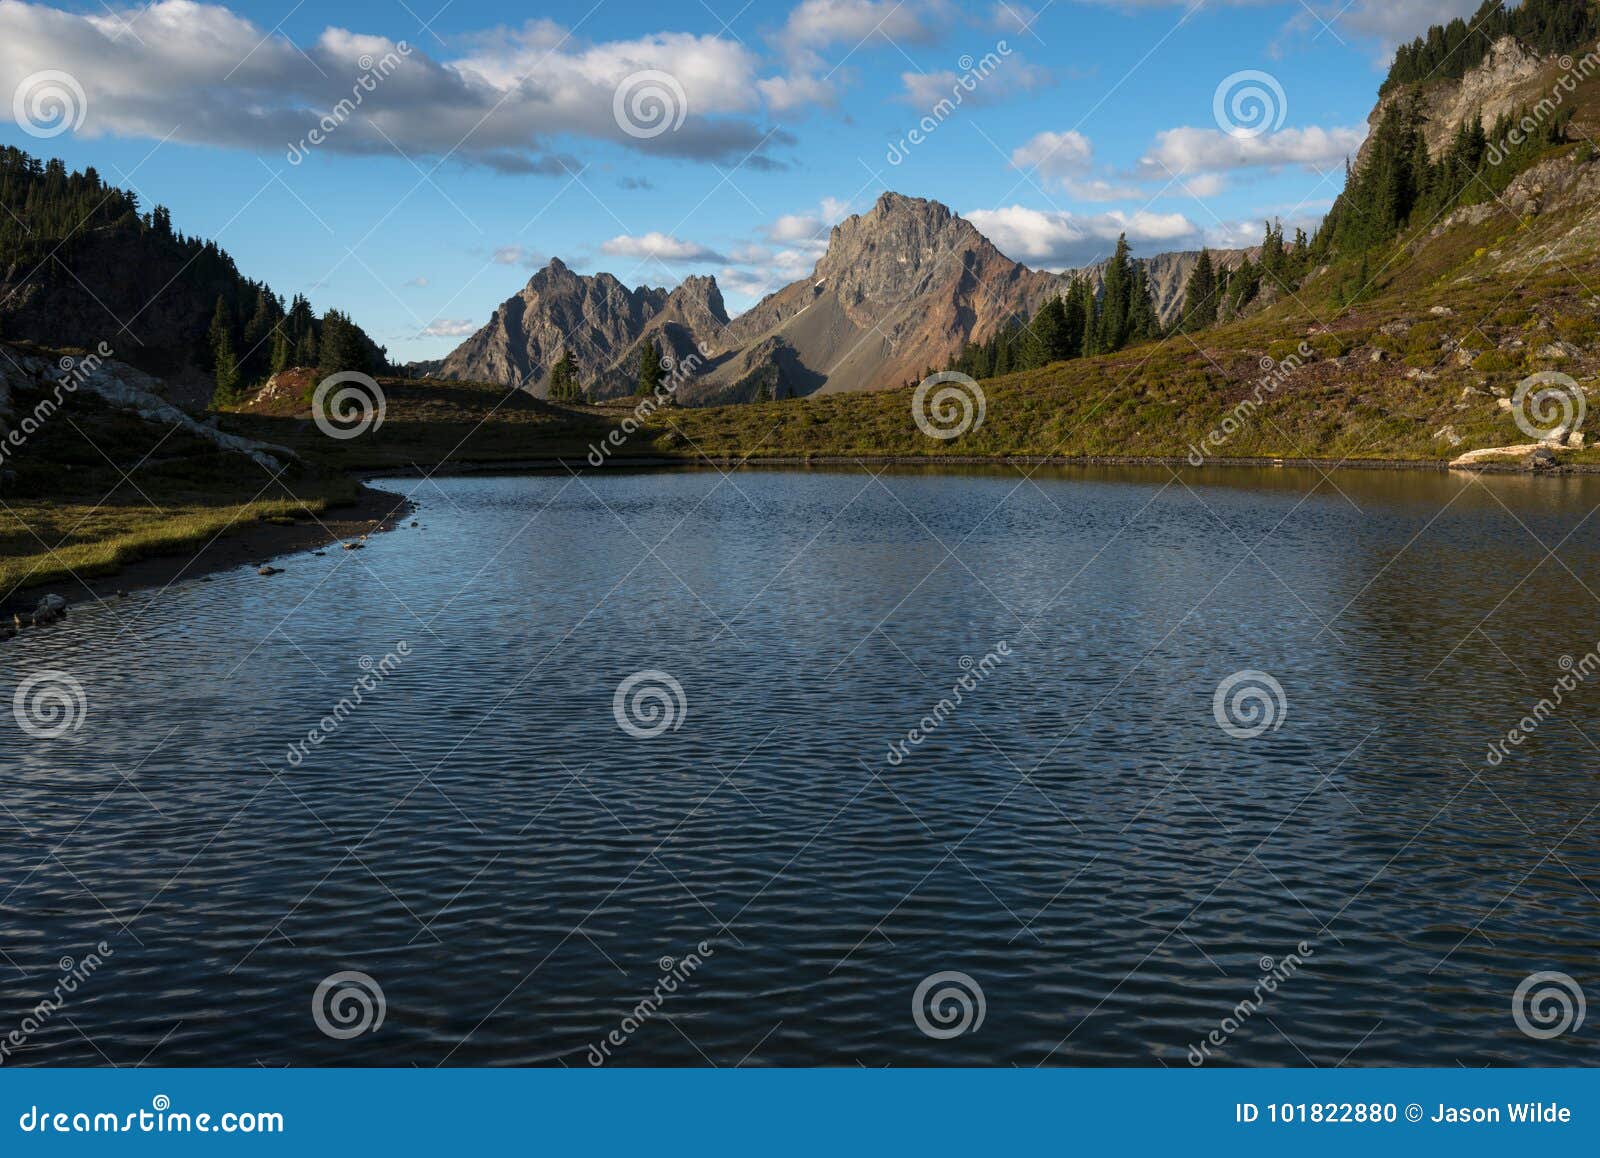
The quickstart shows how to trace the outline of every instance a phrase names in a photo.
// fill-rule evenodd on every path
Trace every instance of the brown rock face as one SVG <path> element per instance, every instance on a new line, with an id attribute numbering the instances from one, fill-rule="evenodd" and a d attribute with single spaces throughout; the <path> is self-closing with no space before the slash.
<path id="1" fill-rule="evenodd" d="M 952 361 L 967 340 L 985 340 L 1010 318 L 1025 320 L 1060 284 L 1054 275 L 1033 271 L 1005 257 L 968 222 L 937 202 L 885 193 L 867 214 L 853 216 L 836 226 L 812 276 L 773 293 L 729 325 L 724 338 L 730 351 L 764 347 L 778 355 L 767 396 L 880 389 L 902 385 Z M 734 358 L 685 387 L 686 401 L 719 401 L 756 371 L 749 358 Z"/>
<path id="2" fill-rule="evenodd" d="M 502 304 L 487 324 L 450 354 L 437 373 L 440 378 L 483 380 L 519 386 L 541 396 L 547 393 L 550 370 L 569 346 L 585 383 L 614 379 L 630 352 L 637 360 L 637 346 L 642 336 L 671 322 L 713 332 L 728 321 L 714 278 L 689 278 L 669 294 L 665 289 L 646 287 L 630 290 L 610 274 L 579 275 L 556 259 L 532 277 L 522 291 Z"/>

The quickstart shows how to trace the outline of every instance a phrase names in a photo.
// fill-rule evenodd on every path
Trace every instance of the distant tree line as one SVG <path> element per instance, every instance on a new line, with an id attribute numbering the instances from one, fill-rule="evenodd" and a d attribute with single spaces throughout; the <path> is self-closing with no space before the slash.
<path id="1" fill-rule="evenodd" d="M 234 314 L 225 295 L 217 297 L 200 365 L 213 373 L 219 401 L 232 401 L 242 388 L 288 368 L 312 368 L 323 374 L 352 370 L 377 374 L 387 369 L 383 349 L 376 347 L 347 315 L 331 308 L 318 319 L 306 298 L 297 294 L 286 311 L 283 301 L 264 286 L 258 290 L 253 310 L 244 321 Z"/>
<path id="2" fill-rule="evenodd" d="M 1073 359 L 1113 352 L 1159 336 L 1162 332 L 1144 263 L 1133 259 L 1125 234 L 1103 272 L 1098 295 L 1087 275 L 1079 274 L 1070 279 L 1064 292 L 1047 300 L 1027 324 L 1015 319 L 983 342 L 968 342 L 950 367 L 975 377 L 990 377 Z"/>

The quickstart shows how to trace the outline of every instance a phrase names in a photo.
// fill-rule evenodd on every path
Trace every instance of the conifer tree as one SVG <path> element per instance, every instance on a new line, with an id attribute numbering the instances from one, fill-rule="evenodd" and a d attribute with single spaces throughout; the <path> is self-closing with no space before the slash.
<path id="1" fill-rule="evenodd" d="M 1106 266 L 1103 281 L 1096 338 L 1094 345 L 1096 352 L 1115 352 L 1125 346 L 1131 300 L 1132 276 L 1129 245 L 1125 233 L 1119 236 L 1114 254 Z"/>
<path id="2" fill-rule="evenodd" d="M 661 358 L 652 341 L 646 341 L 641 348 L 639 368 L 638 385 L 635 393 L 639 396 L 653 395 L 663 378 L 663 367 Z"/>
<path id="3" fill-rule="evenodd" d="M 1130 308 L 1128 328 L 1128 339 L 1130 343 L 1152 340 L 1160 336 L 1161 327 L 1150 285 L 1146 264 L 1141 260 L 1133 264 L 1133 279 L 1130 295 Z"/>
<path id="4" fill-rule="evenodd" d="M 1053 296 L 1041 306 L 1029 327 L 1031 340 L 1030 347 L 1032 366 L 1042 366 L 1070 358 L 1071 343 L 1067 329 L 1067 321 L 1063 302 L 1060 296 Z"/>
<path id="5" fill-rule="evenodd" d="M 279 373 L 291 365 L 293 358 L 293 350 L 286 330 L 287 320 L 281 320 L 273 326 L 269 359 L 269 369 L 272 374 Z"/>
<path id="6" fill-rule="evenodd" d="M 218 351 L 225 346 L 232 351 L 232 316 L 224 297 L 219 293 L 207 335 L 206 350 L 206 363 L 209 368 L 215 369 Z"/>
<path id="7" fill-rule="evenodd" d="M 214 399 L 223 403 L 230 401 L 238 389 L 240 378 L 233 342 L 231 316 L 223 299 L 220 295 L 209 331 L 210 359 L 215 385 Z"/>
<path id="8" fill-rule="evenodd" d="M 560 358 L 552 368 L 550 376 L 549 398 L 558 401 L 581 401 L 584 395 L 579 380 L 580 370 L 570 349 L 566 349 Z"/>
<path id="9" fill-rule="evenodd" d="M 1214 264 L 1208 249 L 1203 248 L 1187 283 L 1180 327 L 1184 332 L 1192 332 L 1214 324 L 1218 317 L 1219 284 Z"/>

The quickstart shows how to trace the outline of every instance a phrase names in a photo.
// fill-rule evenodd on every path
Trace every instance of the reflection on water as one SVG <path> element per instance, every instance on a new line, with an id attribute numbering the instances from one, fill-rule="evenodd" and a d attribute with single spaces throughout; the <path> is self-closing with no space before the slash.
<path id="1" fill-rule="evenodd" d="M 364 551 L 294 558 L 271 580 L 246 570 L 93 609 L 0 649 L 0 691 L 44 670 L 71 673 L 89 705 L 76 732 L 46 740 L 4 725 L 0 822 L 0 1030 L 28 1026 L 9 1064 L 590 1064 L 600 1043 L 606 1064 L 1183 1064 L 1210 1033 L 1218 1064 L 1570 1064 L 1600 1061 L 1593 1025 L 1543 1041 L 1518 1029 L 1511 995 L 1531 972 L 1564 971 L 1600 997 L 1600 851 L 1595 842 L 1600 691 L 1583 680 L 1495 767 L 1485 756 L 1600 639 L 1595 519 L 1600 480 L 1276 470 L 1175 474 L 1162 469 L 746 472 L 389 480 L 419 499 L 421 528 L 376 537 Z M 320 981 L 349 970 L 382 989 L 382 1025 L 346 1038 L 323 1031 L 311 1008 Z M 1266 674 L 1267 727 L 1220 728 L 1212 701 L 1220 683 L 1242 670 Z M 103 940 L 110 954 L 44 1018 L 35 1008 Z M 644 671 L 658 695 L 613 711 L 619 684 Z M 927 1003 L 969 980 L 968 1005 Z"/>

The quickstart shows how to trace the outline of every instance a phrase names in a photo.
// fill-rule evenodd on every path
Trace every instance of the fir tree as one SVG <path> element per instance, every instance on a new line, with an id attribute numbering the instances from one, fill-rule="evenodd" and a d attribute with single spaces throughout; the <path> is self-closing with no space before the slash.
<path id="1" fill-rule="evenodd" d="M 1133 264 L 1134 275 L 1130 295 L 1130 307 L 1128 329 L 1128 341 L 1132 343 L 1152 340 L 1160 336 L 1161 328 L 1145 263 L 1139 260 Z"/>
<path id="2" fill-rule="evenodd" d="M 275 374 L 287 369 L 293 361 L 293 351 L 286 329 L 287 321 L 280 321 L 273 326 L 271 339 L 269 361 L 270 373 Z"/>
<path id="3" fill-rule="evenodd" d="M 1113 257 L 1108 262 L 1104 273 L 1096 338 L 1094 344 L 1095 352 L 1114 352 L 1121 349 L 1126 343 L 1132 291 L 1132 273 L 1129 247 L 1125 233 L 1119 236 Z"/>
<path id="4" fill-rule="evenodd" d="M 663 367 L 661 358 L 652 341 L 646 341 L 641 348 L 637 389 L 635 393 L 640 396 L 653 395 L 663 379 Z"/>
<path id="5" fill-rule="evenodd" d="M 240 383 L 238 364 L 233 342 L 231 316 L 225 301 L 219 296 L 209 332 L 210 360 L 215 385 L 214 400 L 221 405 L 231 402 L 235 396 Z"/>
<path id="6" fill-rule="evenodd" d="M 1216 270 L 1209 251 L 1203 248 L 1187 283 L 1180 327 L 1183 332 L 1193 332 L 1216 323 L 1219 313 L 1219 285 Z"/>
<path id="7" fill-rule="evenodd" d="M 226 347 L 231 352 L 233 348 L 232 337 L 232 317 L 225 298 L 219 294 L 217 298 L 206 340 L 205 366 L 215 370 L 219 351 Z"/>
<path id="8" fill-rule="evenodd" d="M 1033 366 L 1041 366 L 1064 360 L 1071 356 L 1071 341 L 1067 328 L 1067 320 L 1063 302 L 1060 296 L 1053 296 L 1039 309 L 1029 327 L 1031 340 L 1030 346 Z"/>
<path id="9" fill-rule="evenodd" d="M 553 400 L 570 402 L 581 401 L 584 397 L 579 378 L 580 373 L 578 365 L 570 349 L 566 349 L 551 370 L 548 397 Z"/>

